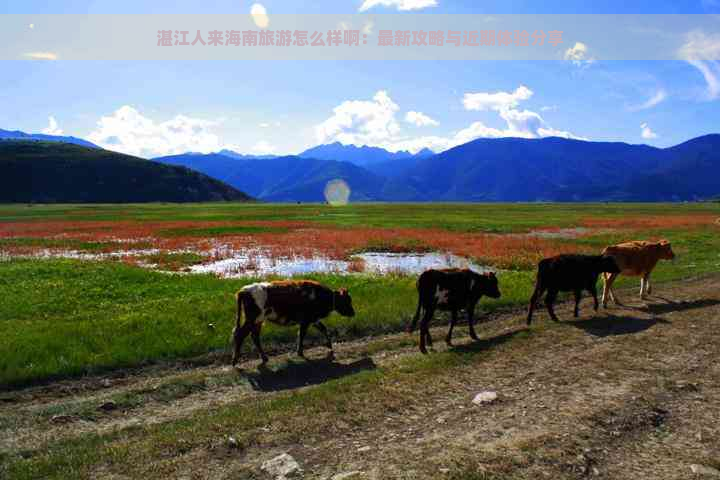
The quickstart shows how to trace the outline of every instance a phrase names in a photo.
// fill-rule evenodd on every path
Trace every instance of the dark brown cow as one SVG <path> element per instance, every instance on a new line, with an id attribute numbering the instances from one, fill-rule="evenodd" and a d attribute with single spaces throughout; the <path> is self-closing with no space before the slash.
<path id="1" fill-rule="evenodd" d="M 594 299 L 594 310 L 598 311 L 597 284 L 598 276 L 602 273 L 618 273 L 620 270 L 613 258 L 601 255 L 582 255 L 566 254 L 541 260 L 538 265 L 538 270 L 535 290 L 530 301 L 527 319 L 527 324 L 531 325 L 533 313 L 541 296 L 547 289 L 547 295 L 545 301 L 548 312 L 554 321 L 559 321 L 552 308 L 557 296 L 560 291 L 574 291 L 575 301 L 574 317 L 579 317 L 579 304 L 583 290 L 586 290 L 592 294 Z"/>
<path id="2" fill-rule="evenodd" d="M 303 343 L 308 327 L 312 324 L 325 336 L 327 349 L 333 350 L 327 328 L 319 321 L 335 311 L 344 316 L 351 317 L 355 314 L 350 296 L 346 288 L 334 291 L 314 281 L 298 280 L 255 283 L 244 287 L 236 294 L 237 304 L 237 313 L 236 326 L 233 333 L 234 345 L 233 365 L 237 364 L 244 339 L 250 334 L 263 363 L 269 361 L 260 344 L 260 331 L 264 321 L 285 326 L 299 324 L 297 355 L 303 356 Z M 245 322 L 241 324 L 243 309 L 246 317 Z"/>
<path id="3" fill-rule="evenodd" d="M 478 340 L 474 328 L 474 310 L 481 297 L 486 295 L 492 298 L 499 298 L 501 294 L 498 288 L 498 282 L 494 273 L 479 274 L 468 269 L 431 269 L 422 273 L 418 279 L 416 284 L 419 296 L 417 309 L 412 322 L 408 327 L 408 333 L 412 332 L 415 328 L 423 310 L 424 314 L 420 326 L 420 349 L 421 353 L 427 353 L 426 344 L 432 346 L 432 339 L 429 332 L 429 323 L 433 316 L 436 309 L 451 312 L 451 323 L 445 340 L 447 344 L 451 345 L 453 329 L 456 323 L 458 310 L 466 310 L 468 316 L 470 335 L 473 339 Z"/>

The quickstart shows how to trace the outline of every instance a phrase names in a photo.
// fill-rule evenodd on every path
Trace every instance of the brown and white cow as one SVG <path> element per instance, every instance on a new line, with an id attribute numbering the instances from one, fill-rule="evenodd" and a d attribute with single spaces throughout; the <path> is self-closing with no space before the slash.
<path id="1" fill-rule="evenodd" d="M 650 294 L 652 290 L 650 282 L 650 275 L 657 264 L 662 259 L 673 260 L 675 256 L 670 243 L 666 239 L 658 242 L 635 241 L 609 246 L 603 250 L 603 254 L 614 258 L 623 275 L 641 277 L 640 294 L 640 300 L 644 299 L 646 293 Z M 607 274 L 603 276 L 604 282 L 602 301 L 603 307 L 607 306 L 608 297 L 612 299 L 616 304 L 620 303 L 612 288 L 614 282 L 619 274 Z"/>
<path id="2" fill-rule="evenodd" d="M 237 307 L 236 325 L 233 333 L 234 341 L 234 352 L 232 364 L 236 365 L 239 359 L 241 347 L 247 335 L 251 335 L 256 348 L 264 363 L 269 361 L 260 344 L 260 331 L 264 321 L 284 326 L 299 324 L 297 355 L 303 356 L 303 343 L 308 327 L 313 324 L 325 337 L 327 346 L 332 352 L 332 345 L 327 329 L 320 320 L 326 318 L 334 311 L 346 317 L 352 317 L 355 313 L 350 295 L 346 289 L 332 290 L 315 281 L 305 280 L 281 281 L 255 283 L 246 286 L 236 293 Z M 241 324 L 243 310 L 246 317 L 245 322 Z"/>
<path id="3" fill-rule="evenodd" d="M 470 335 L 474 340 L 478 339 L 474 329 L 474 310 L 481 297 L 486 295 L 492 298 L 499 298 L 501 294 L 498 287 L 498 282 L 494 273 L 479 274 L 469 269 L 431 269 L 422 273 L 418 279 L 416 285 L 419 297 L 417 309 L 413 319 L 407 330 L 410 334 L 415 328 L 423 310 L 424 314 L 420 324 L 420 349 L 421 353 L 427 353 L 426 344 L 432 346 L 432 341 L 429 330 L 429 323 L 433 316 L 436 309 L 451 312 L 451 323 L 445 340 L 447 344 L 451 345 L 453 329 L 456 323 L 458 310 L 466 310 L 468 316 Z"/>

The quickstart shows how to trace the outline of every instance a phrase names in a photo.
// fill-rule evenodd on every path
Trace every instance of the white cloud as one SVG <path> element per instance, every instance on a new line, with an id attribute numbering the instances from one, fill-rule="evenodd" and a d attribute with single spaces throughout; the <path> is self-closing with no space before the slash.
<path id="1" fill-rule="evenodd" d="M 405 122 L 409 123 L 419 127 L 424 126 L 438 126 L 439 122 L 426 115 L 421 112 L 410 111 L 405 114 Z"/>
<path id="2" fill-rule="evenodd" d="M 706 97 L 709 100 L 715 100 L 720 98 L 720 33 L 708 35 L 701 31 L 695 31 L 688 34 L 686 43 L 680 48 L 679 53 L 680 58 L 686 61 L 691 65 L 698 69 L 703 76 L 707 84 Z"/>
<path id="3" fill-rule="evenodd" d="M 424 148 L 428 148 L 434 151 L 442 151 L 478 138 L 489 138 L 512 137 L 535 138 L 554 136 L 569 138 L 580 138 L 569 132 L 554 129 L 537 113 L 527 110 L 518 110 L 514 108 L 520 101 L 530 98 L 534 93 L 526 87 L 522 86 L 512 92 L 478 93 L 466 94 L 462 100 L 467 110 L 494 110 L 505 123 L 507 128 L 495 128 L 478 121 L 447 136 L 433 136 L 411 137 L 404 135 L 395 117 L 399 109 L 385 91 L 378 91 L 371 101 L 345 101 L 333 110 L 333 116 L 315 127 L 318 143 L 326 143 L 336 141 L 346 144 L 378 146 L 392 151 L 405 150 L 416 152 Z M 419 112 L 409 112 L 405 120 L 414 123 L 407 118 L 410 113 L 420 114 Z"/>
<path id="4" fill-rule="evenodd" d="M 579 67 L 586 67 L 592 64 L 595 60 L 589 54 L 589 50 L 586 44 L 580 42 L 576 42 L 574 46 L 566 50 L 564 56 L 565 60 L 572 62 L 575 65 Z"/>
<path id="5" fill-rule="evenodd" d="M 56 120 L 52 115 L 48 117 L 49 126 L 41 131 L 43 134 L 59 136 L 63 136 L 63 130 L 59 128 L 58 124 Z"/>
<path id="6" fill-rule="evenodd" d="M 261 128 L 267 128 L 271 127 L 271 124 L 266 122 L 263 122 L 258 125 Z"/>
<path id="7" fill-rule="evenodd" d="M 500 91 L 492 93 L 466 93 L 463 98 L 463 104 L 466 110 L 474 110 L 478 111 L 485 110 L 500 110 L 515 107 L 522 101 L 529 99 L 533 94 L 532 90 L 522 85 L 513 92 L 504 92 Z"/>
<path id="8" fill-rule="evenodd" d="M 556 105 L 551 105 L 549 106 L 542 106 L 540 110 L 544 112 L 547 111 L 556 111 L 558 110 L 558 106 Z"/>
<path id="9" fill-rule="evenodd" d="M 270 22 L 265 8 L 262 4 L 256 3 L 251 6 L 250 14 L 256 26 L 260 28 L 264 29 L 268 27 Z"/>
<path id="10" fill-rule="evenodd" d="M 651 108 L 659 104 L 665 100 L 668 96 L 667 92 L 663 88 L 659 88 L 650 98 L 641 104 L 629 107 L 628 110 L 633 111 L 639 111 Z"/>
<path id="11" fill-rule="evenodd" d="M 385 141 L 394 137 L 399 133 L 400 128 L 394 114 L 399 110 L 398 105 L 393 102 L 386 91 L 381 90 L 376 93 L 371 101 L 345 101 L 333 109 L 333 116 L 315 127 L 316 136 L 319 143 L 325 143 L 333 141 L 349 144 L 365 144 L 370 145 Z"/>
<path id="12" fill-rule="evenodd" d="M 362 12 L 377 6 L 394 7 L 400 11 L 405 11 L 414 10 L 437 6 L 438 4 L 436 0 L 364 0 L 359 9 Z"/>
<path id="13" fill-rule="evenodd" d="M 275 153 L 277 149 L 275 146 L 264 140 L 261 140 L 254 145 L 251 149 L 253 153 L 261 155 L 269 155 Z"/>
<path id="14" fill-rule="evenodd" d="M 149 157 L 184 153 L 189 151 L 207 153 L 220 150 L 222 146 L 218 136 L 210 131 L 218 122 L 194 118 L 183 115 L 177 115 L 168 121 L 158 122 L 144 116 L 132 106 L 124 105 L 110 115 L 102 117 L 97 123 L 96 129 L 87 136 L 90 141 L 102 147 L 107 149 L 138 156 Z"/>
<path id="15" fill-rule="evenodd" d="M 643 123 L 640 125 L 641 131 L 641 137 L 644 139 L 654 139 L 658 138 L 658 135 L 653 131 L 652 130 L 647 123 Z"/>
<path id="16" fill-rule="evenodd" d="M 26 57 L 35 60 L 47 60 L 54 61 L 58 59 L 58 55 L 53 52 L 31 52 L 23 54 Z"/>

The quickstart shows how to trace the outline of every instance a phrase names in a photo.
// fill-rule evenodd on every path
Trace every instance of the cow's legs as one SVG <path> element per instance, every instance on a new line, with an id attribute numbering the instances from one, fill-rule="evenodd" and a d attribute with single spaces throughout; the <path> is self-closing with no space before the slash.
<path id="1" fill-rule="evenodd" d="M 474 340 L 478 341 L 478 337 L 475 331 L 474 325 L 475 321 L 474 315 L 475 305 L 476 304 L 472 304 L 467 306 L 468 320 L 470 337 Z"/>
<path id="2" fill-rule="evenodd" d="M 640 299 L 643 300 L 645 296 L 645 278 L 643 277 L 641 277 L 640 282 Z"/>
<path id="3" fill-rule="evenodd" d="M 261 358 L 263 364 L 268 362 L 268 358 L 263 349 L 261 344 L 260 337 L 260 332 L 262 327 L 262 323 L 260 323 L 255 325 L 251 332 L 253 342 Z"/>
<path id="4" fill-rule="evenodd" d="M 314 323 L 314 325 L 324 336 L 326 340 L 326 347 L 332 351 L 333 349 L 330 337 L 328 331 L 326 327 L 322 322 L 319 321 Z"/>
<path id="5" fill-rule="evenodd" d="M 650 281 L 650 273 L 649 273 L 645 275 L 645 280 L 646 294 L 650 295 L 652 293 L 652 289 Z"/>
<path id="6" fill-rule="evenodd" d="M 592 284 L 588 289 L 588 290 L 591 294 L 593 296 L 594 304 L 594 309 L 596 313 L 599 309 L 599 305 L 598 296 L 596 284 Z"/>
<path id="7" fill-rule="evenodd" d="M 579 317 L 579 306 L 582 296 L 582 291 L 578 289 L 574 291 L 575 304 L 574 309 L 574 317 L 577 318 Z"/>
<path id="8" fill-rule="evenodd" d="M 451 320 L 449 330 L 445 339 L 447 345 L 450 346 L 452 345 L 452 335 L 453 329 L 457 321 L 457 311 L 452 309 L 451 314 Z"/>
<path id="9" fill-rule="evenodd" d="M 306 335 L 310 322 L 303 319 L 300 323 L 298 335 L 297 355 L 304 358 L 304 339 Z"/>
<path id="10" fill-rule="evenodd" d="M 240 354 L 243 342 L 249 333 L 250 335 L 254 321 L 246 317 L 246 320 L 242 326 L 238 328 L 236 327 L 234 331 L 234 352 L 232 361 L 232 365 L 235 366 L 238 362 L 240 358 Z"/>
<path id="11" fill-rule="evenodd" d="M 535 290 L 531 298 L 528 310 L 527 325 L 531 325 L 534 310 L 537 306 L 538 302 L 545 290 L 539 282 L 536 286 Z"/>
<path id="12" fill-rule="evenodd" d="M 608 299 L 612 300 L 616 304 L 620 304 L 619 299 L 614 292 L 613 288 L 613 284 L 619 274 L 613 273 L 606 276 L 609 274 L 604 274 L 604 284 L 602 302 L 604 307 L 606 308 Z"/>
<path id="13" fill-rule="evenodd" d="M 545 299 L 547 309 L 549 314 L 552 319 L 557 322 L 559 320 L 554 311 L 553 306 L 555 301 L 557 297 L 558 292 L 557 290 L 549 289 Z"/>

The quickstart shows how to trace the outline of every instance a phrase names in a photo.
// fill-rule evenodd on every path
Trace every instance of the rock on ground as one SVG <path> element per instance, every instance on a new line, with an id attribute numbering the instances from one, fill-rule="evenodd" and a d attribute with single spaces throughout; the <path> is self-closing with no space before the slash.
<path id="1" fill-rule="evenodd" d="M 300 472 L 300 467 L 297 461 L 290 455 L 286 453 L 284 453 L 267 461 L 262 464 L 261 469 L 277 479 L 278 480 L 283 480 L 288 477 Z"/>
<path id="2" fill-rule="evenodd" d="M 477 394 L 471 402 L 476 405 L 480 405 L 494 402 L 498 397 L 497 393 L 493 391 L 485 391 Z"/>

